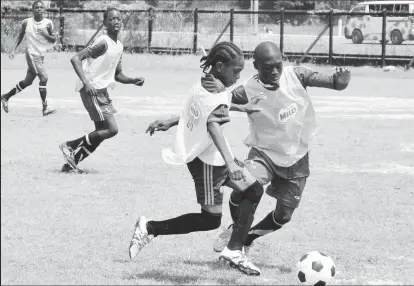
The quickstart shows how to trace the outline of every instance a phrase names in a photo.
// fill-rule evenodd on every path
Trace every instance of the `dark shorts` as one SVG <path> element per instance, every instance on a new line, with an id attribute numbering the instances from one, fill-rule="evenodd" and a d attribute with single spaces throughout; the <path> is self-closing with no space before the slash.
<path id="1" fill-rule="evenodd" d="M 80 95 L 85 108 L 87 110 L 92 121 L 102 121 L 110 119 L 113 117 L 113 108 L 108 94 L 107 89 L 103 89 L 97 90 L 97 96 L 93 96 L 88 93 L 83 89 L 80 90 Z"/>
<path id="2" fill-rule="evenodd" d="M 282 167 L 275 165 L 269 157 L 263 152 L 252 147 L 245 162 L 245 165 L 252 175 L 255 176 L 262 185 L 270 183 L 265 192 L 270 196 L 275 198 L 285 206 L 293 208 L 298 208 L 306 182 L 307 177 L 310 175 L 309 166 L 309 154 L 307 153 L 306 155 L 293 165 L 289 167 Z"/>
<path id="3" fill-rule="evenodd" d="M 44 62 L 44 58 L 45 57 L 36 55 L 30 54 L 27 50 L 25 54 L 28 67 L 28 72 L 37 75 L 45 72 L 43 64 Z"/>
<path id="4" fill-rule="evenodd" d="M 222 166 L 214 166 L 206 164 L 198 158 L 186 164 L 193 178 L 195 186 L 197 201 L 200 205 L 206 205 L 215 206 L 222 205 L 223 201 L 223 187 L 225 185 L 238 191 L 243 191 L 258 180 L 248 172 L 247 168 L 245 171 L 246 180 L 232 181 L 229 177 L 229 171 L 226 165 Z M 235 159 L 236 163 L 241 167 L 245 167 L 242 161 Z"/>

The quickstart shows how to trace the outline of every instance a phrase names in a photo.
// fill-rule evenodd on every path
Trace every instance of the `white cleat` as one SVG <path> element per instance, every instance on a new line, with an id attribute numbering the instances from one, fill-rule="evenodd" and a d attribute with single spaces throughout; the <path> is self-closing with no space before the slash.
<path id="1" fill-rule="evenodd" d="M 137 221 L 135 225 L 135 230 L 130 243 L 129 250 L 129 255 L 131 259 L 134 259 L 142 249 L 145 246 L 155 237 L 153 235 L 149 235 L 146 227 L 148 220 L 143 216 L 141 216 Z"/>
<path id="2" fill-rule="evenodd" d="M 259 276 L 261 273 L 260 269 L 255 266 L 252 262 L 250 262 L 244 252 L 245 251 L 237 250 L 229 250 L 226 246 L 223 251 L 220 253 L 219 260 L 225 262 L 231 266 L 231 267 L 239 269 L 239 270 L 247 275 L 252 276 Z"/>
<path id="3" fill-rule="evenodd" d="M 230 225 L 230 226 L 221 233 L 214 243 L 213 248 L 214 251 L 217 252 L 221 252 L 225 249 L 229 242 L 233 231 L 233 224 Z"/>

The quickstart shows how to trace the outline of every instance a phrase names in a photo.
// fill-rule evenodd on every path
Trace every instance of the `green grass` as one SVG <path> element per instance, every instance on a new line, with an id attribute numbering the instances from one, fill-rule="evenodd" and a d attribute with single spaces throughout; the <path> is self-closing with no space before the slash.
<path id="1" fill-rule="evenodd" d="M 245 284 L 298 284 L 295 264 L 306 251 L 319 250 L 331 255 L 338 268 L 336 284 L 413 284 L 413 253 L 414 154 L 412 78 L 413 73 L 399 70 L 390 74 L 374 68 L 354 68 L 352 82 L 345 92 L 308 88 L 319 116 L 320 130 L 311 153 L 311 172 L 300 208 L 295 212 L 292 222 L 283 229 L 258 240 L 250 255 L 262 270 L 261 277 L 248 277 L 219 263 L 217 254 L 212 251 L 212 243 L 221 230 L 156 238 L 133 262 L 128 259 L 128 246 L 136 218 L 141 214 L 153 219 L 163 219 L 189 212 L 199 212 L 191 178 L 186 168 L 165 165 L 161 157 L 161 148 L 172 146 L 175 130 L 148 136 L 143 132 L 151 121 L 178 113 L 190 87 L 200 76 L 198 57 L 169 57 L 142 55 L 124 55 L 124 68 L 127 74 L 146 76 L 146 85 L 141 88 L 120 85 L 110 94 L 119 112 L 116 116 L 120 132 L 116 137 L 103 143 L 93 155 L 80 165 L 91 173 L 85 175 L 63 174 L 59 172 L 63 159 L 57 146 L 60 142 L 81 136 L 92 130 L 93 126 L 74 88 L 76 77 L 68 61 L 70 54 L 49 54 L 46 59 L 49 76 L 48 91 L 57 114 L 43 119 L 36 83 L 10 100 L 10 114 L 1 113 L 1 284 Z M 246 117 L 236 113 L 224 130 L 236 155 L 243 159 L 249 150 L 241 143 L 248 131 Z M 12 61 L 1 55 L 1 92 L 5 92 L 23 77 L 26 69 L 23 54 Z M 259 206 L 255 221 L 259 220 L 274 208 L 275 201 L 266 195 Z M 242 80 L 253 73 L 251 61 L 247 61 Z M 227 226 L 230 221 L 228 209 L 225 204 L 222 227 Z M 332 72 L 331 67 L 314 67 L 323 72 Z M 230 194 L 226 188 L 225 202 Z"/>

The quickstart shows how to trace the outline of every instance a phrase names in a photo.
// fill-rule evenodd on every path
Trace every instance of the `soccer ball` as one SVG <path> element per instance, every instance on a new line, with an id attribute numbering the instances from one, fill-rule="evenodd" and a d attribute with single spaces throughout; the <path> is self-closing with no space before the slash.
<path id="1" fill-rule="evenodd" d="M 316 251 L 311 251 L 302 256 L 300 260 L 297 265 L 298 271 L 298 277 L 301 283 L 305 283 L 311 285 L 315 285 L 322 286 L 326 285 L 332 281 L 335 275 L 336 270 L 335 265 L 332 259 L 328 256 L 320 252 Z"/>

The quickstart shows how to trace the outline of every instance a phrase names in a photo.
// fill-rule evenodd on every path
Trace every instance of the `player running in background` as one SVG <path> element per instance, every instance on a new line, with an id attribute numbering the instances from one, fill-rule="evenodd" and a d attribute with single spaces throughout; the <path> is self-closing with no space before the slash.
<path id="1" fill-rule="evenodd" d="M 163 150 L 163 158 L 166 163 L 177 165 L 186 164 L 193 178 L 195 186 L 197 201 L 201 206 L 201 213 L 189 213 L 173 218 L 161 221 L 147 220 L 143 215 L 137 220 L 135 231 L 131 240 L 129 251 L 131 259 L 135 258 L 141 249 L 155 237 L 163 235 L 185 234 L 193 232 L 215 230 L 221 225 L 223 195 L 221 187 L 225 185 L 234 188 L 240 193 L 241 201 L 237 211 L 238 217 L 234 224 L 234 231 L 229 239 L 229 243 L 222 250 L 220 258 L 248 275 L 259 275 L 261 271 L 246 258 L 243 248 L 243 244 L 253 221 L 254 213 L 264 191 L 262 185 L 243 168 L 243 164 L 233 157 L 229 145 L 222 132 L 222 125 L 230 121 L 229 113 L 230 95 L 226 88 L 235 83 L 244 67 L 244 61 L 242 51 L 234 44 L 227 42 L 220 42 L 210 50 L 209 54 L 201 58 L 204 75 L 199 82 L 195 84 L 191 90 L 190 95 L 179 119 L 174 150 Z"/>
<path id="2" fill-rule="evenodd" d="M 252 227 L 245 242 L 245 248 L 250 247 L 255 239 L 280 229 L 291 220 L 293 212 L 299 205 L 307 178 L 310 174 L 309 167 L 309 153 L 311 141 L 316 132 L 317 126 L 316 117 L 312 102 L 306 90 L 307 87 L 320 87 L 341 90 L 346 88 L 350 80 L 350 71 L 338 68 L 333 75 L 322 75 L 308 68 L 297 66 L 291 66 L 283 67 L 282 56 L 279 48 L 273 42 L 263 42 L 256 47 L 254 54 L 254 66 L 258 72 L 242 85 L 234 89 L 232 93 L 232 110 L 237 110 L 237 106 L 252 101 L 258 93 L 262 93 L 266 97 L 257 104 L 261 112 L 249 114 L 250 134 L 244 143 L 251 148 L 245 163 L 247 168 L 263 185 L 270 184 L 266 190 L 268 195 L 277 199 L 276 208 L 261 221 Z M 176 118 L 168 120 L 152 122 L 148 128 L 152 134 L 155 130 L 167 130 L 172 126 L 176 125 Z M 219 236 L 213 247 L 215 251 L 221 251 L 226 244 L 233 230 L 232 225 Z M 232 191 L 229 202 L 230 211 L 233 221 L 237 220 L 237 208 L 241 200 L 239 193 Z"/>
<path id="3" fill-rule="evenodd" d="M 118 133 L 118 127 L 113 114 L 112 106 L 108 99 L 108 87 L 114 88 L 115 81 L 125 84 L 133 84 L 138 86 L 142 86 L 144 82 L 144 78 L 130 78 L 125 75 L 122 70 L 121 60 L 123 51 L 123 44 L 118 40 L 118 36 L 121 26 L 121 14 L 117 8 L 109 8 L 104 13 L 104 24 L 107 29 L 107 35 L 101 35 L 95 40 L 93 44 L 76 54 L 71 60 L 72 65 L 79 78 L 76 89 L 80 94 L 83 103 L 92 121 L 94 121 L 95 127 L 94 131 L 86 135 L 74 140 L 65 142 L 59 145 L 67 162 L 62 168 L 62 172 L 69 172 L 75 169 L 79 170 L 77 166 L 80 162 L 90 155 L 103 141 L 112 137 Z"/>
<path id="4" fill-rule="evenodd" d="M 56 112 L 56 110 L 49 107 L 47 101 L 47 88 L 48 76 L 44 67 L 44 52 L 52 48 L 58 37 L 53 35 L 53 24 L 51 20 L 44 17 L 44 3 L 39 0 L 33 3 L 32 7 L 33 17 L 22 20 L 19 35 L 11 53 L 9 54 L 10 59 L 14 59 L 16 49 L 20 44 L 26 35 L 27 47 L 25 54 L 28 66 L 28 68 L 25 79 L 17 83 L 15 87 L 5 94 L 1 95 L 1 102 L 4 110 L 7 114 L 9 111 L 8 104 L 10 98 L 32 84 L 35 78 L 39 77 L 39 91 L 43 107 L 42 111 L 44 116 L 52 114 Z"/>

